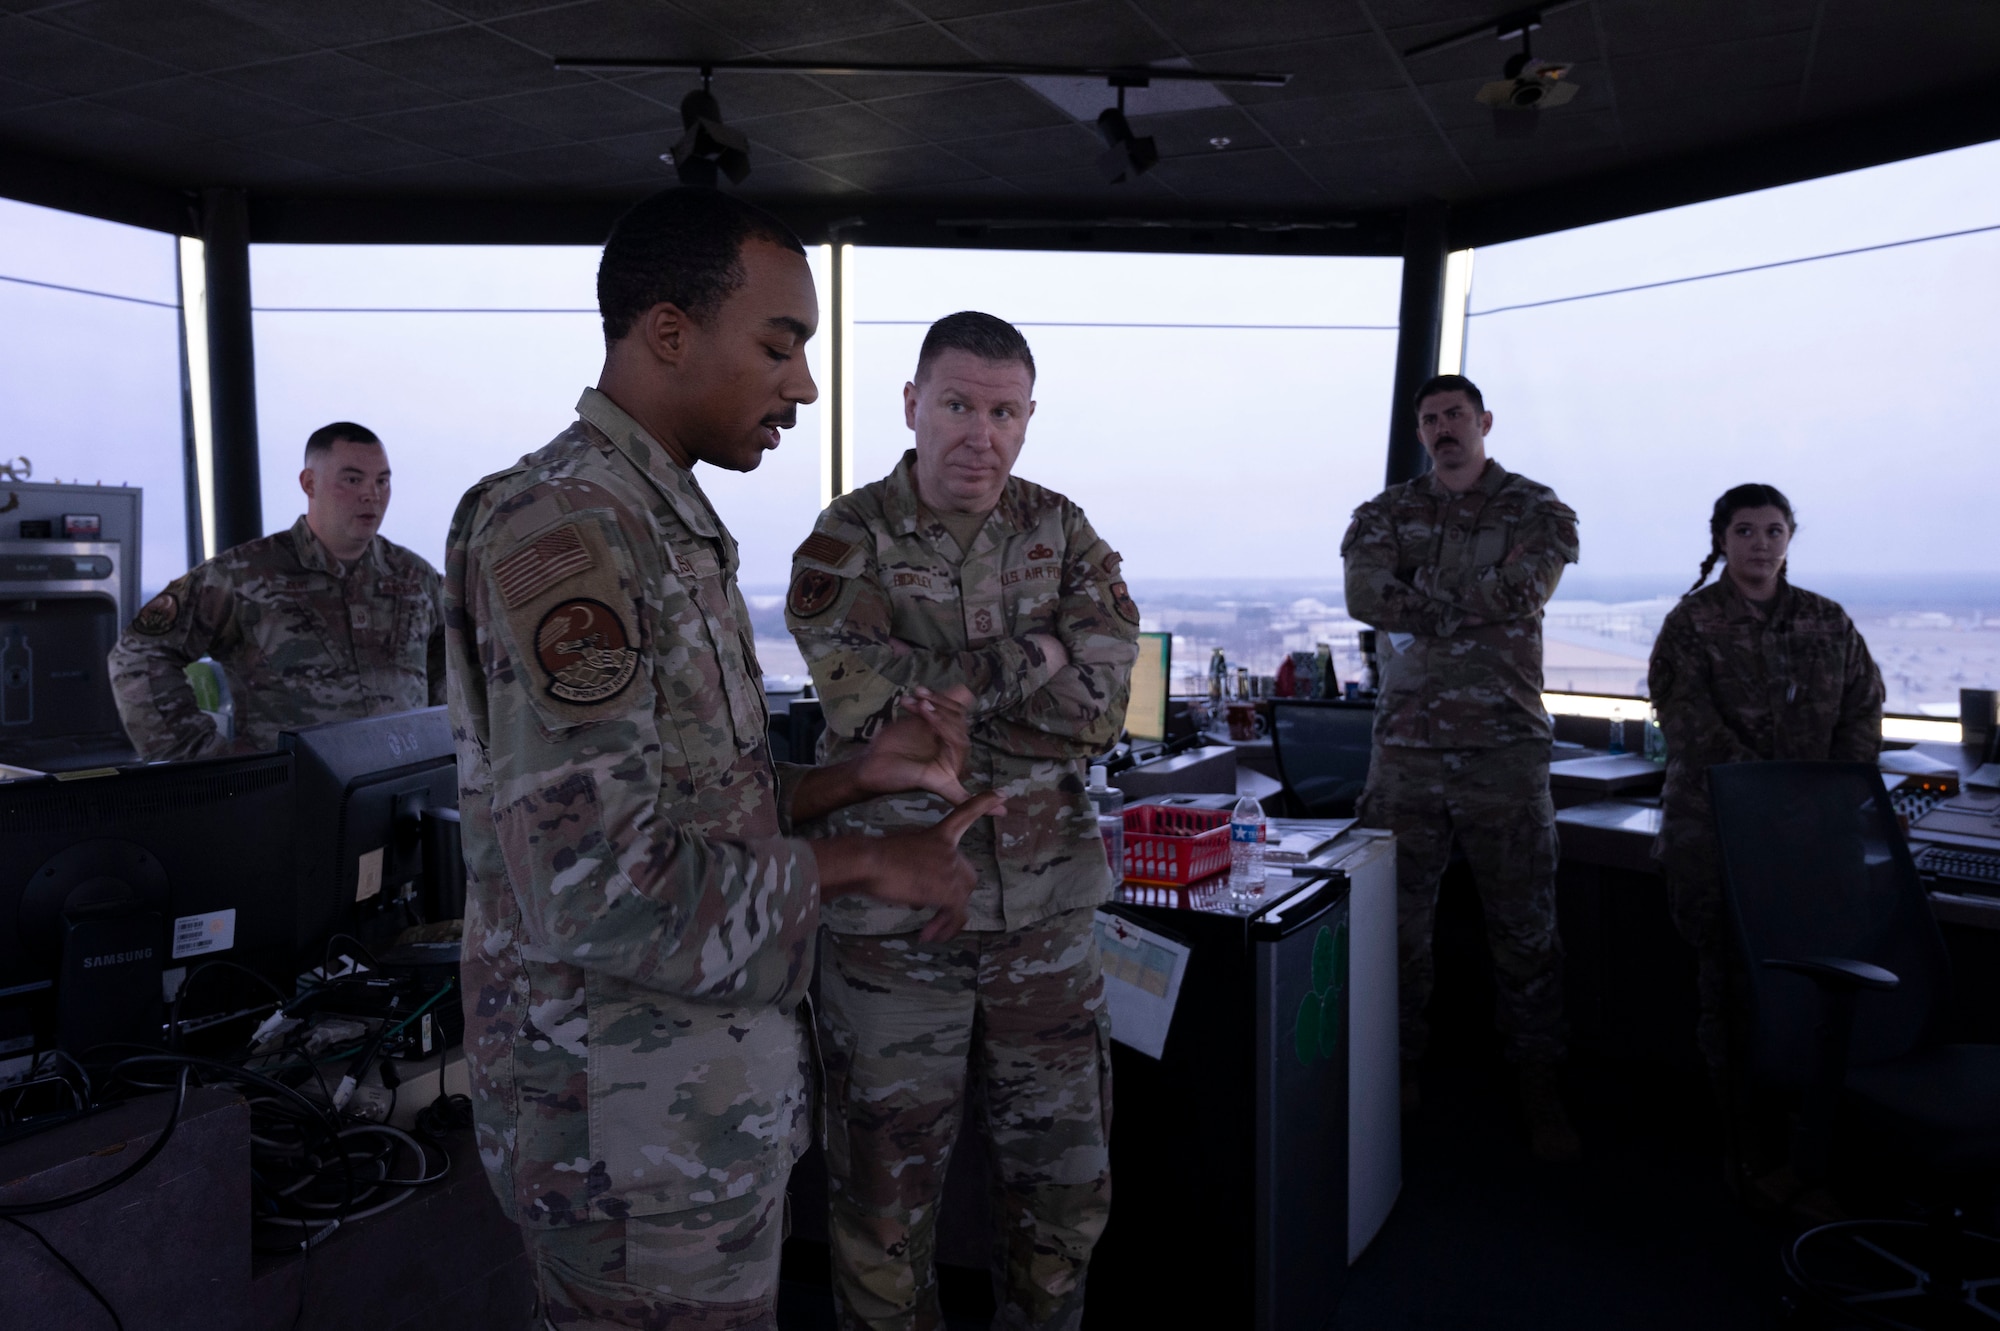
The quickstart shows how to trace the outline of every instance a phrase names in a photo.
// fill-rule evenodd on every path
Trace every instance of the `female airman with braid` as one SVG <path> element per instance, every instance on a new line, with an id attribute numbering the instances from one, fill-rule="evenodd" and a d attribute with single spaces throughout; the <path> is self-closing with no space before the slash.
<path id="1" fill-rule="evenodd" d="M 1791 503 L 1773 486 L 1745 483 L 1719 497 L 1710 518 L 1711 546 L 1695 584 L 1666 618 L 1651 655 L 1648 688 L 1667 742 L 1662 829 L 1653 851 L 1663 868 L 1675 927 L 1697 952 L 1700 1010 L 1697 1039 L 1730 1131 L 1730 1168 L 1736 1179 L 1751 1182 L 1763 1175 L 1745 1134 L 1741 1078 L 1731 1076 L 1742 1049 L 1741 1026 L 1748 1007 L 1729 941 L 1707 783 L 1710 765 L 1757 760 L 1874 760 L 1879 752 L 1884 691 L 1880 673 L 1855 625 L 1835 601 L 1791 585 L 1786 577 L 1787 552 L 1796 527 Z M 1719 560 L 1724 574 L 1704 587 Z"/>

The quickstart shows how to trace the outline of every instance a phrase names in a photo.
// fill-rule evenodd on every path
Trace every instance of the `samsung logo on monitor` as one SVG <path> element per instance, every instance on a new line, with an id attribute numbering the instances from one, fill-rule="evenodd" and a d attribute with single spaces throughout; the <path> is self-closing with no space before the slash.
<path id="1" fill-rule="evenodd" d="M 148 947 L 143 949 L 85 957 L 82 963 L 83 968 L 91 969 L 125 964 L 152 959 L 155 954 L 155 948 Z"/>

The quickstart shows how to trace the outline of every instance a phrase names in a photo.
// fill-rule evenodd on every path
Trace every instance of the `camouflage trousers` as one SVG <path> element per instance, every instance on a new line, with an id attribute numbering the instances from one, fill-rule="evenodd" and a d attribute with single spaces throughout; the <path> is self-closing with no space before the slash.
<path id="1" fill-rule="evenodd" d="M 1548 782 L 1548 746 L 1527 743 L 1491 749 L 1426 749 L 1376 744 L 1358 814 L 1361 825 L 1387 829 L 1396 835 L 1402 1058 L 1420 1059 L 1429 1041 L 1425 1011 L 1434 987 L 1433 931 L 1440 883 L 1455 839 L 1468 859 L 1482 903 L 1497 992 L 1497 1021 L 1515 1060 L 1538 1062 L 1561 1060 L 1565 1053 L 1560 940 L 1557 923 L 1555 877 L 1559 846 Z"/>
<path id="2" fill-rule="evenodd" d="M 923 944 L 914 935 L 870 936 L 822 933 L 819 1017 L 827 1076 L 830 1234 L 841 1327 L 925 1331 L 941 1326 L 934 1245 L 945 1177 L 968 1098 L 981 1107 L 975 1126 L 990 1147 L 996 1328 L 1075 1328 L 1081 1322 L 1088 1258 L 1109 1217 L 1110 1032 L 1092 909 L 1078 909 L 1015 932 L 968 932 L 940 944 Z"/>
<path id="3" fill-rule="evenodd" d="M 781 1248 L 785 1231 L 785 1184 L 781 1181 L 735 1198 L 692 1210 L 555 1228 L 522 1228 L 536 1281 L 542 1318 L 553 1331 L 597 1331 L 601 1328 L 639 1328 L 645 1331 L 776 1331 L 776 1302 Z"/>
<path id="4" fill-rule="evenodd" d="M 1747 1030 L 1732 1029 L 1748 1022 L 1747 994 L 1740 992 L 1740 964 L 1732 944 L 1723 893 L 1719 850 L 1705 810 L 1697 813 L 1668 810 L 1654 851 L 1665 879 L 1670 913 L 1677 932 L 1696 952 L 1698 1005 L 1697 1044 L 1713 1078 L 1721 1080 L 1730 1068 L 1732 1043 L 1747 1037 Z"/>

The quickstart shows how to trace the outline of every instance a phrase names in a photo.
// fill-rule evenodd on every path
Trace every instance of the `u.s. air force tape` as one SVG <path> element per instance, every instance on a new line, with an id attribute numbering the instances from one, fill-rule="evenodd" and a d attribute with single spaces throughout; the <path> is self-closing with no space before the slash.
<path id="1" fill-rule="evenodd" d="M 638 654 L 620 617 L 608 606 L 594 599 L 578 598 L 557 604 L 544 615 L 534 635 L 535 657 L 546 677 L 547 693 L 570 703 L 593 704 L 609 700 L 624 689 L 637 671 Z"/>

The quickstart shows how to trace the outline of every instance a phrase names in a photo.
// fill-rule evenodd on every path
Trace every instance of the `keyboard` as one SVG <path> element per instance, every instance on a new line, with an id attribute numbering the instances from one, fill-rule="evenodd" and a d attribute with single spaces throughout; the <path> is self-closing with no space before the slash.
<path id="1" fill-rule="evenodd" d="M 1945 890 L 1963 890 L 1985 895 L 2000 895 L 2000 854 L 1932 844 L 1915 849 L 1914 863 L 1920 873 L 1937 878 L 1939 887 Z"/>

